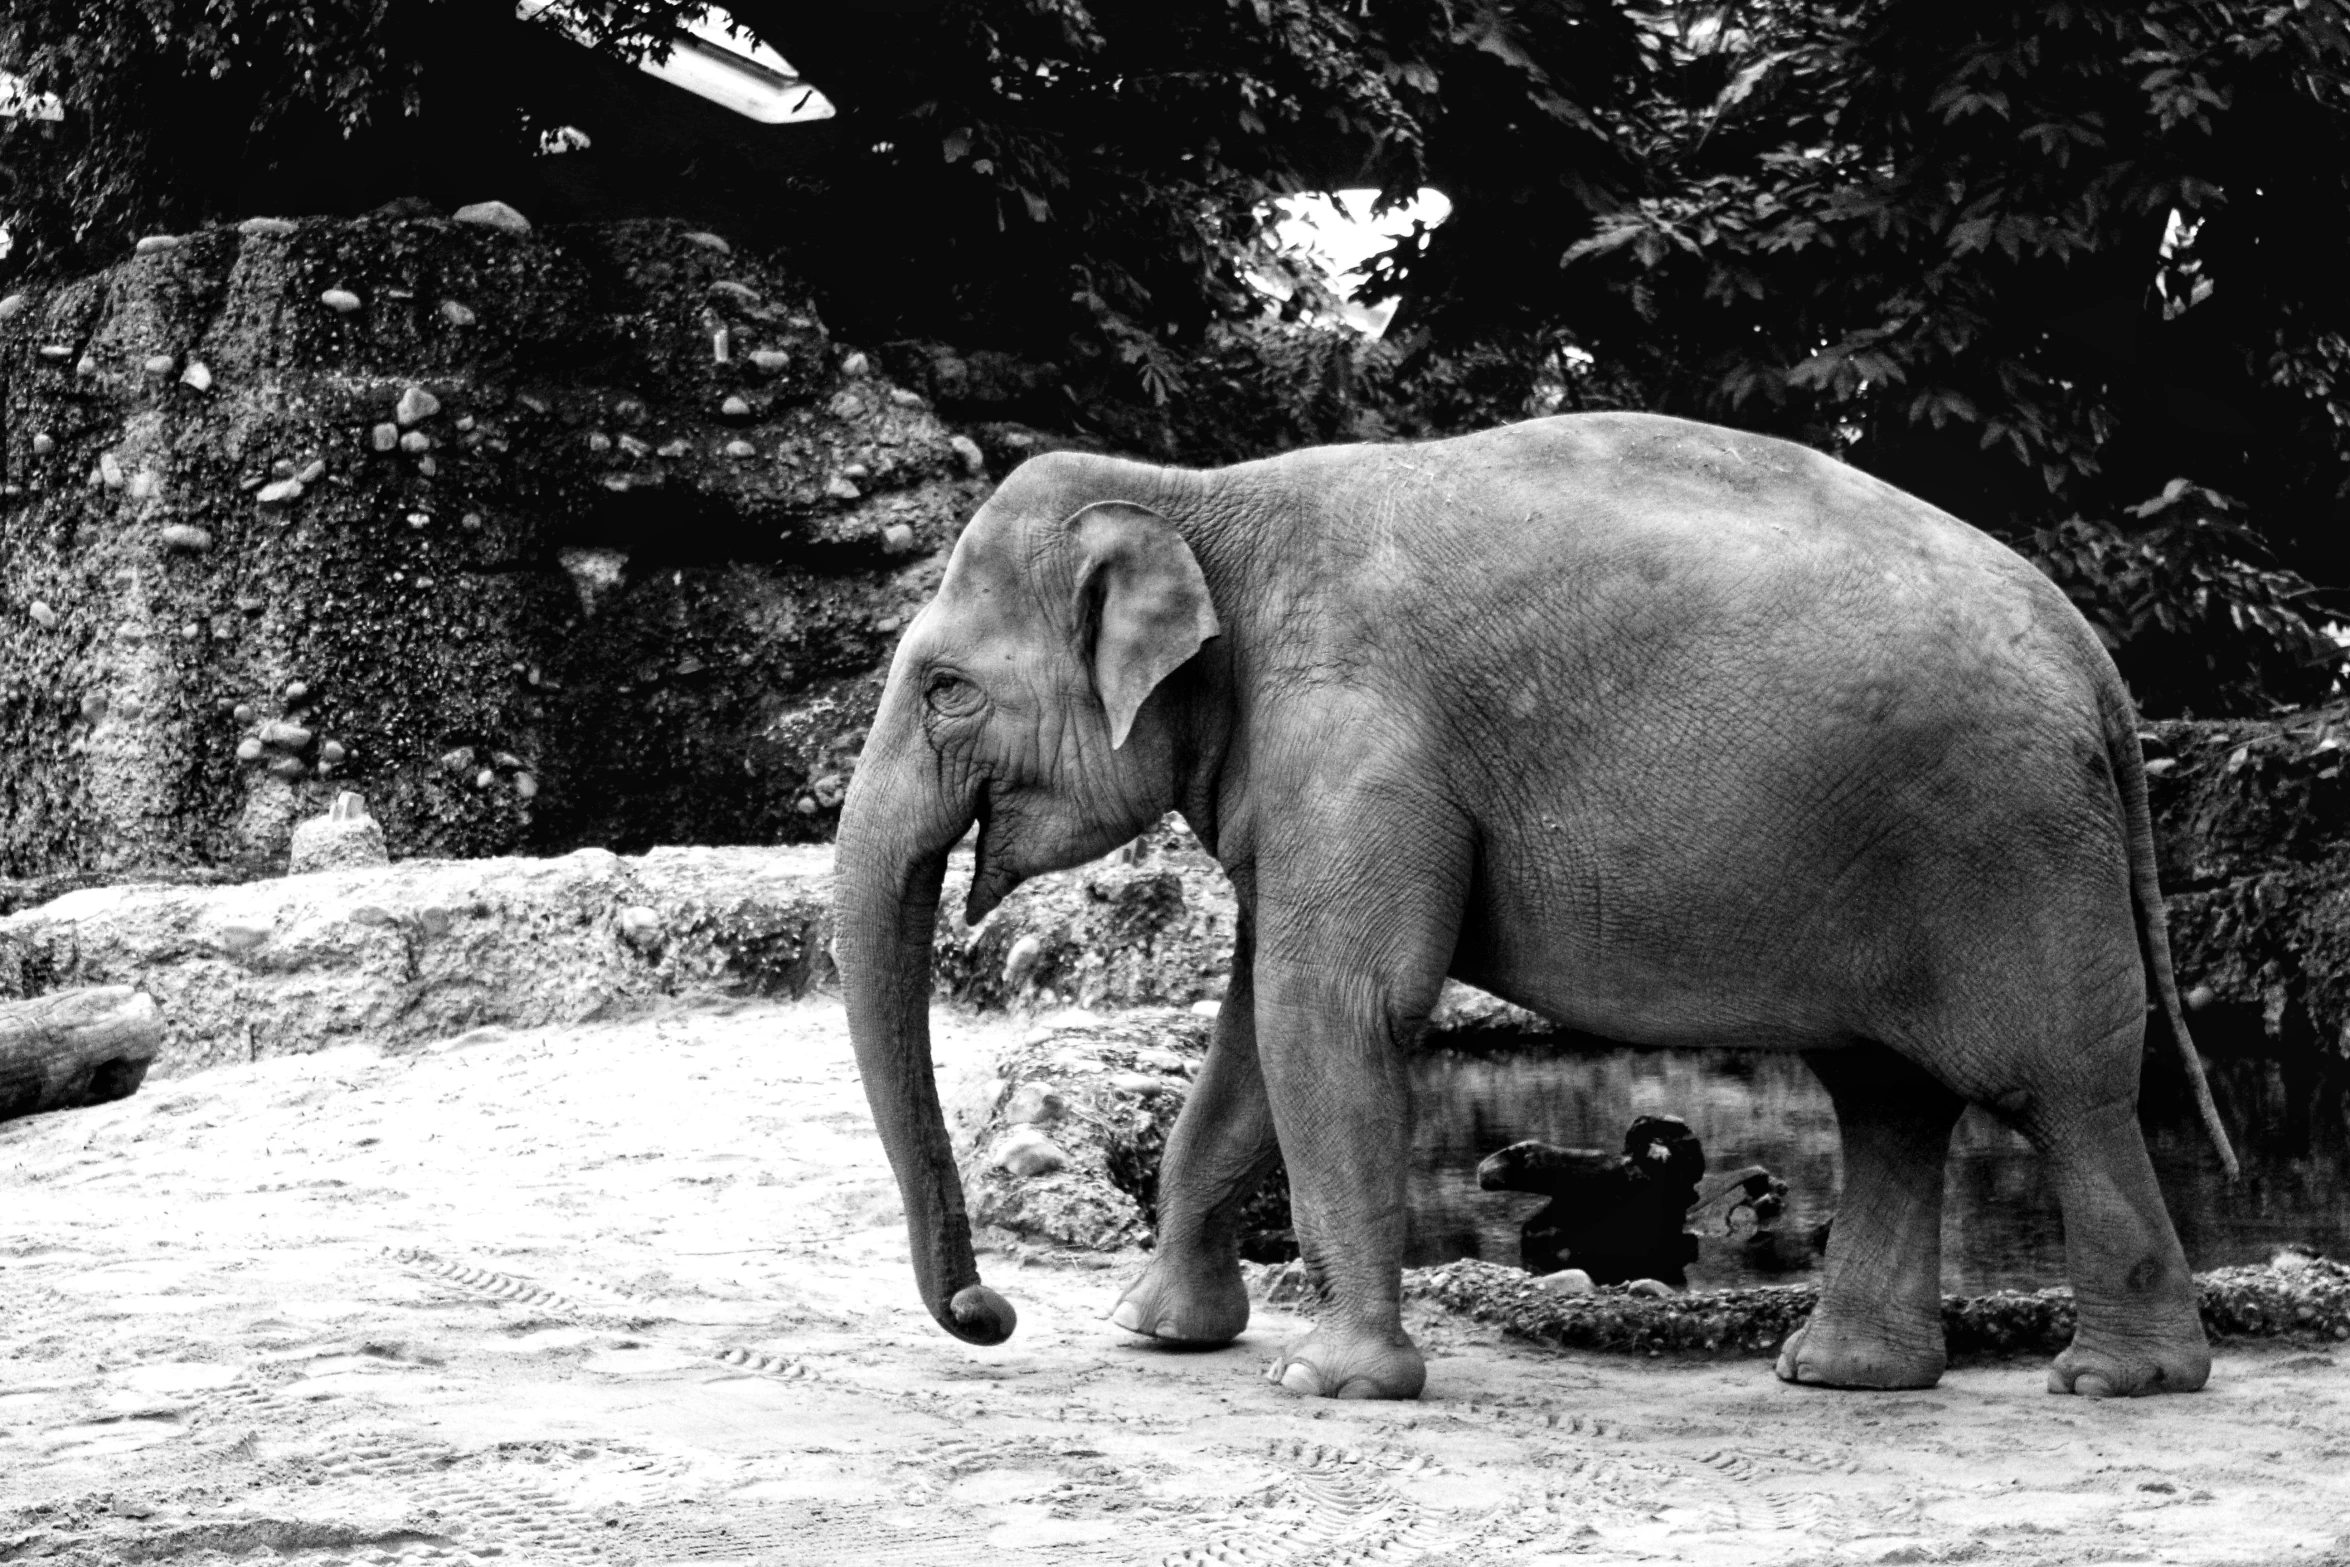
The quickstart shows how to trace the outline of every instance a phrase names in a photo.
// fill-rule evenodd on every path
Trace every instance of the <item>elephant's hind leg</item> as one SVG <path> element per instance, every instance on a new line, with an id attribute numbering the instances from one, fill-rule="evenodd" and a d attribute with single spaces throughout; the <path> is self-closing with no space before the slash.
<path id="1" fill-rule="evenodd" d="M 2062 1208 L 2068 1273 L 2076 1295 L 2077 1321 L 2074 1339 L 2049 1368 L 2048 1391 L 2108 1397 L 2198 1390 L 2209 1377 L 2211 1358 L 2200 1317 L 2199 1294 L 2165 1207 L 2137 1121 L 2133 1094 L 2084 1111 L 2033 1109 L 2017 1119 L 2049 1165 Z"/>
<path id="2" fill-rule="evenodd" d="M 1830 1093 L 1839 1120 L 1843 1152 L 1843 1187 L 1830 1236 L 1824 1285 L 1812 1318 L 1783 1345 L 1776 1373 L 1789 1382 L 1835 1387 L 1889 1389 L 1930 1387 L 1946 1366 L 1940 1307 L 1940 1231 L 1947 1143 L 1964 1103 L 1958 1095 L 1885 1046 L 1869 1044 L 1807 1053 L 1807 1060 Z"/>
<path id="3" fill-rule="evenodd" d="M 1273 1165 L 1279 1150 L 1254 1038 L 1253 923 L 1244 909 L 1239 922 L 1230 983 L 1205 1062 L 1170 1135 L 1158 1178 L 1156 1254 L 1141 1277 L 1125 1291 L 1111 1314 L 1113 1325 L 1174 1347 L 1216 1347 L 1233 1341 L 1246 1327 L 1251 1310 L 1239 1266 L 1234 1225 L 1238 1210 Z"/>

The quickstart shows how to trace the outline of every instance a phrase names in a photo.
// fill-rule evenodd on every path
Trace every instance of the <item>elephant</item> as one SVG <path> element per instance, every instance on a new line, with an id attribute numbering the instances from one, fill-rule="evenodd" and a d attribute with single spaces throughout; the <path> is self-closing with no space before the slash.
<path id="1" fill-rule="evenodd" d="M 834 953 L 857 1062 L 903 1199 L 919 1295 L 947 1332 L 978 1345 L 1006 1340 L 1017 1314 L 981 1280 L 929 1055 L 930 954 L 949 850 L 978 826 L 965 918 L 977 924 L 1023 879 L 1098 858 L 1175 811 L 1229 875 L 1239 907 L 1228 995 L 1163 1159 L 1156 1251 L 1112 1311 L 1115 1326 L 1171 1347 L 1229 1344 L 1250 1317 L 1231 1215 L 1276 1157 L 1286 1163 L 1299 1245 L 1327 1306 L 1267 1374 L 1302 1395 L 1415 1398 L 1427 1371 L 1400 1318 L 1411 1049 L 1448 975 L 1584 1032 L 1632 1045 L 1800 1050 L 1838 1116 L 1845 1180 L 1814 1313 L 1780 1346 L 1778 1376 L 1830 1388 L 1924 1388 L 1943 1372 L 1938 1229 L 1949 1135 L 1966 1104 L 1983 1106 L 2035 1144 L 2061 1203 L 2078 1330 L 2047 1372 L 2050 1391 L 2102 1396 L 2198 1389 L 2210 1373 L 2196 1292 L 2134 1116 L 2151 989 L 2224 1166 L 2234 1161 L 2186 1029 L 2170 964 L 2133 703 L 2103 644 L 2064 594 L 2021 556 L 1963 521 L 1829 456 L 1773 438 L 1650 414 L 1586 412 L 1421 443 L 1321 446 L 1205 472 L 1073 452 L 1033 457 L 1008 475 L 959 534 L 935 594 L 902 633 L 836 833 Z"/>

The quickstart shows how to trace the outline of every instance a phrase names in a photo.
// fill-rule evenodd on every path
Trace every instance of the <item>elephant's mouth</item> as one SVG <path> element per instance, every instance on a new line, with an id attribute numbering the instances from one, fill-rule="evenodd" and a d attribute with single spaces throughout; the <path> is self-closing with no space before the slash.
<path id="1" fill-rule="evenodd" d="M 985 919 L 1018 884 L 1022 877 L 1002 867 L 994 853 L 996 832 L 992 802 L 988 791 L 983 788 L 980 793 L 977 812 L 978 840 L 975 849 L 975 868 L 963 915 L 967 926 L 975 926 Z"/>

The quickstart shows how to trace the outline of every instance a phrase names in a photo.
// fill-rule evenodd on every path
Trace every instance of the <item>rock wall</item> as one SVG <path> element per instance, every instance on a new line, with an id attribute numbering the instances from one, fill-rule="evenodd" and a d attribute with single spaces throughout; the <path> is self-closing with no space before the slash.
<path id="1" fill-rule="evenodd" d="M 0 302 L 0 746 L 0 877 L 282 861 L 290 825 L 343 787 L 364 791 L 397 856 L 551 853 L 586 845 L 810 840 L 827 834 L 899 625 L 935 585 L 939 553 L 985 493 L 980 450 L 826 334 L 798 283 L 715 236 L 656 221 L 535 231 L 506 211 L 460 222 L 408 203 L 359 220 L 263 221 L 148 242 L 117 267 Z"/>

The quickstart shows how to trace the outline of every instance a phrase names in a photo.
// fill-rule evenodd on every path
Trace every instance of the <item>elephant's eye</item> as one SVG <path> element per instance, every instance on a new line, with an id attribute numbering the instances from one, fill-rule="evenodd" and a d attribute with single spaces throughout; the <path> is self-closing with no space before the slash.
<path id="1" fill-rule="evenodd" d="M 975 685 L 961 676 L 946 672 L 938 672 L 931 676 L 925 690 L 925 701 L 933 711 L 946 716 L 964 716 L 977 709 L 982 703 L 982 695 Z"/>

